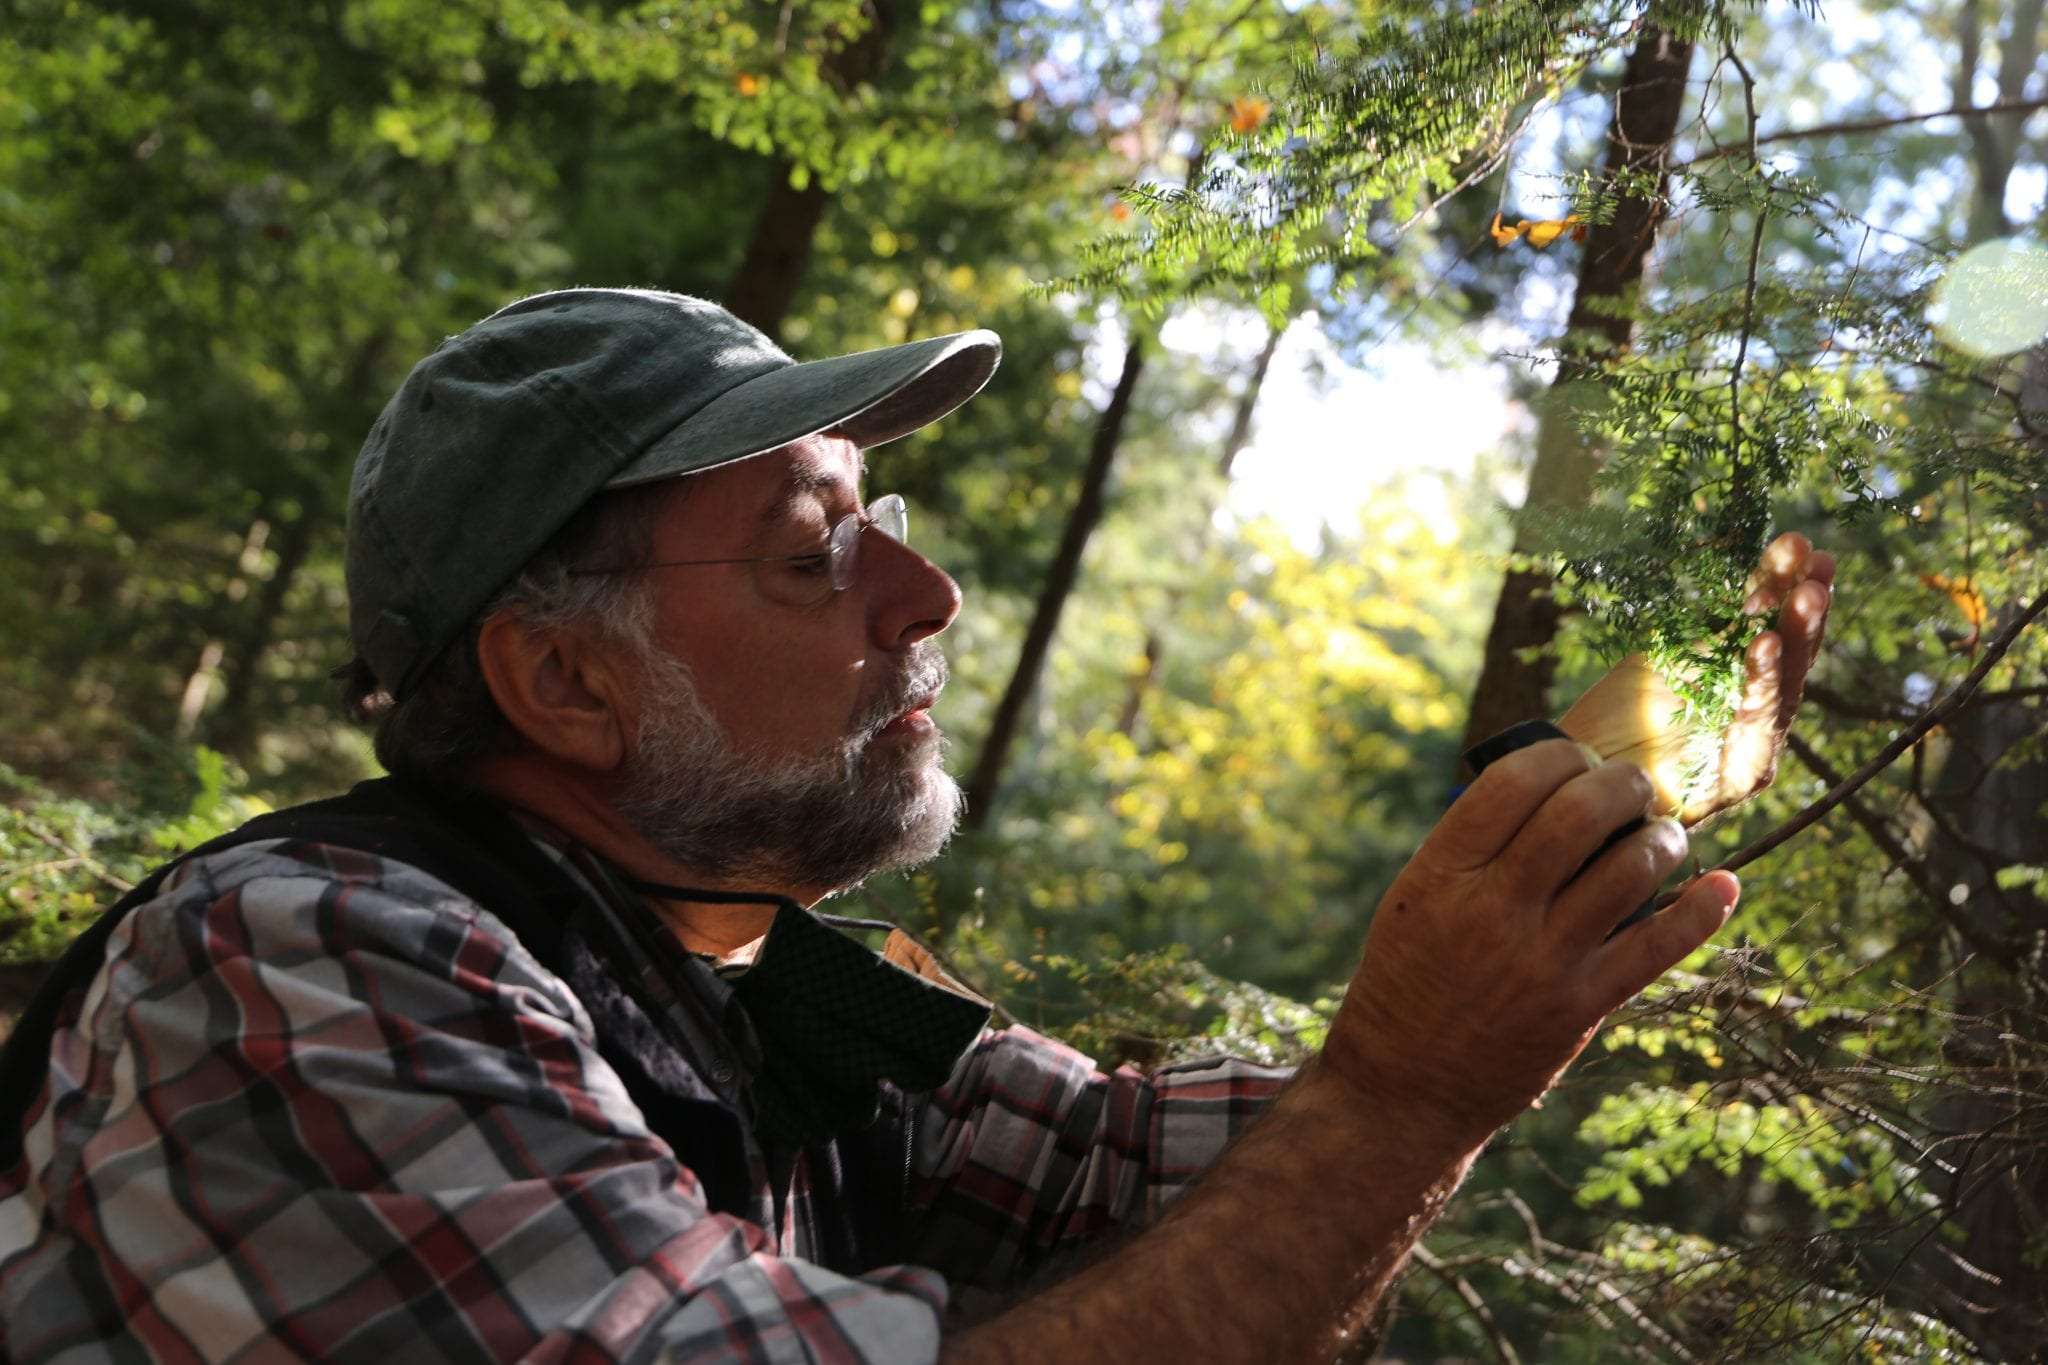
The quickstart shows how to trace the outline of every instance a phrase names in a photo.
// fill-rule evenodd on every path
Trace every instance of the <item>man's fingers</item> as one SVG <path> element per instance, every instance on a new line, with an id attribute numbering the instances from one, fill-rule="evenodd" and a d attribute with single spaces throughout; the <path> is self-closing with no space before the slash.
<path id="1" fill-rule="evenodd" d="M 1740 724 L 1759 718 L 1774 717 L 1779 708 L 1783 687 L 1786 650 L 1784 637 L 1779 633 L 1767 631 L 1758 635 L 1745 653 L 1744 687 L 1736 709 L 1736 723 Z"/>
<path id="2" fill-rule="evenodd" d="M 1586 773 L 1597 760 L 1586 748 L 1567 740 L 1547 740 L 1508 754 L 1488 766 L 1441 818 L 1422 848 L 1447 859 L 1455 867 L 1471 870 L 1490 861 L 1516 837 L 1521 828 L 1557 789 Z"/>
<path id="3" fill-rule="evenodd" d="M 1807 562 L 1807 578 L 1788 593 L 1779 623 L 1786 645 L 1776 724 L 1779 731 L 1788 730 L 1802 701 L 1805 677 L 1818 655 L 1832 599 L 1832 585 L 1836 567 L 1833 555 L 1816 550 Z"/>
<path id="4" fill-rule="evenodd" d="M 1789 597 L 1781 617 L 1781 632 L 1784 640 L 1782 673 L 1774 723 L 1781 732 L 1789 727 L 1803 697 L 1805 678 L 1818 653 L 1829 606 L 1829 593 L 1827 585 L 1809 582 L 1799 585 Z"/>
<path id="5" fill-rule="evenodd" d="M 1600 944 L 1614 928 L 1659 887 L 1668 875 L 1682 863 L 1689 849 L 1688 838 L 1678 820 L 1667 818 L 1653 821 L 1604 852 L 1565 887 L 1552 906 L 1550 916 L 1563 942 L 1575 950 L 1586 951 Z"/>
<path id="6" fill-rule="evenodd" d="M 1613 938 L 1596 951 L 1591 959 L 1589 979 L 1603 1013 L 1619 1007 L 1707 941 L 1725 923 L 1738 898 L 1741 884 L 1731 872 L 1715 871 L 1704 874 L 1687 885 L 1677 901 Z"/>
<path id="7" fill-rule="evenodd" d="M 1796 532 L 1787 532 L 1778 536 L 1766 547 L 1757 569 L 1752 572 L 1749 583 L 1750 590 L 1744 602 L 1744 611 L 1751 613 L 1767 612 L 1780 603 L 1791 588 L 1808 576 L 1812 547 L 1808 538 Z"/>
<path id="8" fill-rule="evenodd" d="M 1501 872 L 1519 893 L 1547 898 L 1562 888 L 1614 832 L 1644 815 L 1655 792 L 1646 772 L 1631 763 L 1606 763 L 1565 783 L 1528 819 L 1498 860 Z"/>

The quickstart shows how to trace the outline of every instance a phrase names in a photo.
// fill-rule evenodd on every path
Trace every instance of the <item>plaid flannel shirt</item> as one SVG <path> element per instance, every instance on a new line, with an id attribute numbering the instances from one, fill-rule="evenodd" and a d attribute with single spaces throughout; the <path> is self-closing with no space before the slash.
<path id="1" fill-rule="evenodd" d="M 926 1361 L 935 1358 L 949 1281 L 1000 1288 L 1045 1253 L 1153 1216 L 1279 1091 L 1286 1072 L 1219 1058 L 1144 1075 L 1127 1068 L 1105 1076 L 1080 1054 L 1022 1029 L 985 1031 L 920 1117 L 912 1181 L 914 1263 L 850 1277 L 816 1264 L 805 1234 L 808 1175 L 800 1161 L 778 1188 L 761 1165 L 749 1217 L 710 1211 L 695 1178 L 650 1131 L 597 1047 L 585 1006 L 487 911 L 408 865 L 310 843 L 254 843 L 189 863 L 116 931 L 99 976 L 53 1040 L 49 1082 L 30 1119 L 22 1162 L 0 1176 L 0 1359 L 165 1359 Z"/>

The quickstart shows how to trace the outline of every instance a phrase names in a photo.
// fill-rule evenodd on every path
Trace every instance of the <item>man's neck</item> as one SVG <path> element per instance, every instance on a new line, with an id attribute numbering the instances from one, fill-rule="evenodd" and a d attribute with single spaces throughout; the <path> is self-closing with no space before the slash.
<path id="1" fill-rule="evenodd" d="M 808 907 L 830 891 L 710 875 L 666 856 L 627 821 L 612 802 L 610 785 L 590 774 L 525 754 L 486 759 L 474 776 L 478 787 L 487 795 L 544 824 L 601 857 L 635 880 L 681 888 L 783 895 Z M 686 950 L 726 958 L 765 935 L 776 911 L 768 904 L 721 904 L 649 896 L 649 902 Z"/>

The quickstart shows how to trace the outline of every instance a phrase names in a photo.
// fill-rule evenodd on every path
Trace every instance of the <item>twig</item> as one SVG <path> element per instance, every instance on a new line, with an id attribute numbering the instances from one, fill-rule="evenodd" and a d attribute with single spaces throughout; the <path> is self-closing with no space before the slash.
<path id="1" fill-rule="evenodd" d="M 1977 704 L 1987 704 L 2048 696 L 2048 686 L 2030 686 L 2006 689 L 1980 691 L 1975 698 Z"/>
<path id="2" fill-rule="evenodd" d="M 105 865 L 58 834 L 25 815 L 20 815 L 21 824 L 35 837 L 75 859 L 101 881 L 122 895 L 134 890 L 134 884 L 114 875 Z"/>
<path id="3" fill-rule="evenodd" d="M 1494 1318 L 1484 1300 L 1467 1280 L 1424 1246 L 1417 1243 L 1412 1252 L 1413 1258 L 1449 1286 L 1465 1304 L 1485 1334 L 1496 1358 L 1503 1365 L 1520 1365 L 1519 1357 Z"/>
<path id="4" fill-rule="evenodd" d="M 1612 1331 L 1612 1324 L 1583 1293 L 1583 1288 L 1590 1288 L 1595 1296 L 1620 1312 L 1644 1335 L 1655 1341 L 1664 1358 L 1690 1362 L 1697 1358 L 1674 1337 L 1659 1326 L 1620 1288 L 1604 1277 L 1587 1272 L 1578 1272 L 1570 1276 L 1561 1276 L 1542 1266 L 1527 1263 L 1512 1255 L 1503 1259 L 1502 1269 L 1511 1275 L 1525 1275 L 1556 1291 L 1588 1312 L 1600 1325 Z"/>
<path id="5" fill-rule="evenodd" d="M 1866 225 L 1848 278 L 1839 296 L 1838 308 L 1845 308 L 1848 300 L 1852 294 L 1872 229 Z M 1820 350 L 1826 352 L 1833 350 L 1840 328 L 1840 315 L 1830 320 L 1829 335 Z"/>
<path id="6" fill-rule="evenodd" d="M 63 858 L 51 859 L 14 868 L 8 869 L 9 875 L 18 878 L 26 878 L 42 872 L 54 871 L 86 864 L 87 860 L 79 856 L 68 856 Z"/>
<path id="7" fill-rule="evenodd" d="M 1889 723 L 1910 722 L 1917 713 L 1914 709 L 1901 706 L 1857 701 L 1822 684 L 1809 680 L 1805 688 L 1805 696 L 1827 712 L 1856 719 Z M 1979 693 L 1980 700 L 1986 695 Z"/>
<path id="8" fill-rule="evenodd" d="M 1732 433 L 1729 452 L 1735 486 L 1731 491 L 1739 501 L 1747 496 L 1741 450 L 1743 439 L 1740 384 L 1754 325 L 1754 309 L 1761 249 L 1768 220 L 1768 202 L 1760 202 L 1757 208 L 1745 275 L 1743 306 L 1737 351 L 1729 378 Z M 1750 171 L 1753 176 L 1764 179 L 1757 153 L 1757 115 L 1754 77 L 1735 50 L 1731 39 L 1726 48 L 1726 58 L 1735 68 L 1742 79 L 1749 136 Z"/>
<path id="9" fill-rule="evenodd" d="M 1528 1277 L 1537 1283 L 1558 1293 L 1569 1302 L 1584 1309 L 1596 1324 L 1610 1333 L 1615 1330 L 1614 1323 L 1595 1305 L 1591 1303 L 1565 1278 L 1543 1266 L 1515 1255 L 1510 1255 L 1502 1259 L 1501 1268 L 1505 1273 L 1514 1278 Z"/>
<path id="10" fill-rule="evenodd" d="M 1673 171 L 1747 152 L 1754 157 L 1757 147 L 1778 142 L 1834 135 L 1880 131 L 1894 127 L 1948 117 L 1966 117 L 2029 112 L 2048 107 L 2048 98 L 2004 102 L 1978 107 L 1962 105 L 1938 111 L 1900 116 L 1845 121 L 1786 130 L 1754 138 L 1748 146 L 1717 147 L 1672 166 Z"/>
<path id="11" fill-rule="evenodd" d="M 1851 775 L 1771 833 L 1755 841 L 1709 870 L 1736 870 L 1769 853 L 1827 815 L 1846 798 L 1867 783 L 1962 707 L 1992 668 L 2007 653 L 2021 632 L 2048 608 L 2048 590 L 2022 609 L 1991 644 L 1966 677 L 1949 693 Z M 1661 906 L 1677 899 L 1675 892 L 1658 898 Z"/>

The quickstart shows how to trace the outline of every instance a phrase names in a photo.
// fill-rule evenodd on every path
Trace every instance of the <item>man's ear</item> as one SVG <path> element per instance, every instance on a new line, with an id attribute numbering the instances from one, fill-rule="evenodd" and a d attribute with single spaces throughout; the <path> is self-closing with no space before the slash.
<path id="1" fill-rule="evenodd" d="M 577 630 L 535 630 L 511 611 L 497 612 L 483 624 L 478 641 L 478 660 L 486 684 L 506 720 L 527 742 L 554 759 L 576 767 L 605 772 L 615 770 L 625 759 L 630 719 L 620 711 L 628 696 L 619 655 Z"/>

